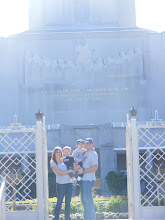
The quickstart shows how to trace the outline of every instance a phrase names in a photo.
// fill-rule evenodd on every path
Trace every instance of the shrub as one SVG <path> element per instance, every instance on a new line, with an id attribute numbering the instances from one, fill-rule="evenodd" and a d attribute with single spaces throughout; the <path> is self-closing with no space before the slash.
<path id="1" fill-rule="evenodd" d="M 77 213 L 75 214 L 71 214 L 71 219 L 74 220 L 83 220 L 84 219 L 82 215 L 83 214 Z"/>
<path id="2" fill-rule="evenodd" d="M 76 213 L 75 216 L 77 220 L 81 220 L 80 219 L 82 215 L 78 213 Z"/>
<path id="3" fill-rule="evenodd" d="M 113 217 L 113 219 L 118 219 L 117 215 L 114 214 Z"/>
<path id="4" fill-rule="evenodd" d="M 108 213 L 109 215 L 109 219 L 113 218 L 113 216 L 114 214 L 110 212 Z"/>
<path id="5" fill-rule="evenodd" d="M 101 213 L 97 212 L 94 214 L 96 215 L 96 219 L 100 219 L 100 214 Z"/>
<path id="6" fill-rule="evenodd" d="M 70 216 L 72 220 L 77 220 L 77 219 L 74 214 L 71 214 Z"/>
<path id="7" fill-rule="evenodd" d="M 109 219 L 109 213 L 104 212 L 104 219 Z"/>
<path id="8" fill-rule="evenodd" d="M 115 213 L 120 212 L 124 212 L 128 210 L 128 206 L 127 197 L 115 196 L 117 197 L 112 196 L 109 200 L 109 201 L 104 204 L 105 211 L 108 212 L 113 212 Z"/>
<path id="9" fill-rule="evenodd" d="M 60 220 L 65 220 L 65 215 L 64 214 L 60 214 Z"/>
<path id="10" fill-rule="evenodd" d="M 99 198 L 95 198 L 95 203 L 94 201 L 96 212 L 96 219 L 119 219 L 117 218 L 124 219 L 128 219 L 127 198 L 126 196 L 114 196 L 108 197 L 109 201 L 107 201 L 107 196 L 106 199 L 103 196 Z M 71 219 L 74 220 L 83 220 L 83 207 L 80 201 L 77 197 L 73 197 L 75 198 L 72 198 L 71 207 Z M 52 217 L 54 217 L 54 214 L 53 207 L 55 207 L 55 205 L 51 205 L 50 207 L 49 205 L 49 219 L 52 220 Z M 65 203 L 63 203 L 62 206 L 60 218 L 60 220 L 63 220 L 64 218 L 64 213 Z M 56 199 L 52 197 L 51 202 L 52 203 L 56 204 Z M 100 200 L 102 197 L 102 201 Z"/>
<path id="11" fill-rule="evenodd" d="M 128 213 L 119 213 L 118 216 L 119 219 L 128 219 Z"/>
<path id="12" fill-rule="evenodd" d="M 49 215 L 52 215 L 53 213 L 54 207 L 53 206 L 49 206 Z"/>
<path id="13" fill-rule="evenodd" d="M 104 219 L 104 212 L 103 212 L 101 213 L 100 214 L 100 219 Z"/>
<path id="14" fill-rule="evenodd" d="M 57 195 L 56 192 L 56 176 L 51 168 L 50 167 L 48 171 L 48 175 L 49 189 L 49 198 L 51 198 Z"/>
<path id="15" fill-rule="evenodd" d="M 71 202 L 70 206 L 71 204 L 71 213 L 74 213 L 72 214 L 77 213 L 81 213 L 81 207 L 80 209 L 81 204 L 79 203 L 73 203 Z"/>
<path id="16" fill-rule="evenodd" d="M 99 212 L 100 210 L 100 204 L 95 202 L 94 201 L 95 208 L 95 212 Z"/>
<path id="17" fill-rule="evenodd" d="M 113 194 L 118 195 L 122 195 L 122 191 L 127 188 L 127 176 L 123 173 L 125 172 L 121 172 L 117 173 L 113 171 L 110 171 L 107 175 L 105 179 L 106 179 L 106 181 L 108 188 Z"/>

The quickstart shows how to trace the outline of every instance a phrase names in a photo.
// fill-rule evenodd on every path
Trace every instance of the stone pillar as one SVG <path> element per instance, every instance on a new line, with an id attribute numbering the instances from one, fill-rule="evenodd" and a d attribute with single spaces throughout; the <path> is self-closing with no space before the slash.
<path id="1" fill-rule="evenodd" d="M 136 17 L 135 4 L 135 0 L 118 0 L 118 22 L 120 27 L 135 27 L 136 25 Z"/>
<path id="2" fill-rule="evenodd" d="M 46 0 L 29 0 L 29 29 L 41 29 L 45 26 L 44 13 L 44 1 Z"/>

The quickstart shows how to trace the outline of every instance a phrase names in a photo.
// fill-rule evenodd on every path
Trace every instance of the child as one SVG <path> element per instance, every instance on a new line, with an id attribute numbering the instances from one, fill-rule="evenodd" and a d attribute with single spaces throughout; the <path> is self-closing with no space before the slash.
<path id="1" fill-rule="evenodd" d="M 76 164 L 76 170 L 78 171 L 79 168 L 82 167 L 83 158 L 86 150 L 84 147 L 84 141 L 82 139 L 78 139 L 77 142 L 76 147 L 77 145 L 77 149 L 74 150 L 72 154 L 72 156 L 75 160 Z M 83 174 L 78 174 L 78 179 L 77 177 L 78 182 L 81 181 L 81 176 L 82 178 Z"/>
<path id="2" fill-rule="evenodd" d="M 63 161 L 67 167 L 68 170 L 72 169 L 73 170 L 76 168 L 75 161 L 73 157 L 69 155 L 71 154 L 71 148 L 69 146 L 65 146 L 63 149 L 63 153 L 65 156 L 63 159 Z M 74 177 L 74 174 L 72 173 L 68 173 L 68 174 L 72 179 L 73 184 L 76 180 Z"/>

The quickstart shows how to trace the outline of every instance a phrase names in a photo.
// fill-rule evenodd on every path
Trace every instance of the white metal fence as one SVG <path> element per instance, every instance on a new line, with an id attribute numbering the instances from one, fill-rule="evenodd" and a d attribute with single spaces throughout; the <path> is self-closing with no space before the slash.
<path id="1" fill-rule="evenodd" d="M 36 125 L 28 129 L 23 126 L 17 122 L 17 118 L 15 114 L 14 119 L 14 123 L 5 130 L 0 130 L 0 177 L 6 177 L 6 219 L 8 220 L 13 219 L 11 220 L 17 219 L 18 220 L 24 218 L 24 220 L 28 219 L 45 220 L 49 219 L 48 214 L 48 178 L 47 155 L 47 145 L 45 123 L 44 118 L 42 123 L 42 117 L 38 117 Z"/>
<path id="2" fill-rule="evenodd" d="M 4 177 L 0 188 L 0 220 L 6 220 L 6 210 L 5 205 L 6 207 L 5 198 L 5 184 L 6 180 Z"/>
<path id="3" fill-rule="evenodd" d="M 140 219 L 165 219 L 165 124 L 162 120 L 158 119 L 158 113 L 156 110 L 155 114 L 155 118 L 147 125 L 143 125 L 137 124 L 136 120 L 134 117 L 130 120 L 127 120 L 126 138 L 127 152 L 127 167 L 128 189 L 129 218 L 137 220 Z"/>

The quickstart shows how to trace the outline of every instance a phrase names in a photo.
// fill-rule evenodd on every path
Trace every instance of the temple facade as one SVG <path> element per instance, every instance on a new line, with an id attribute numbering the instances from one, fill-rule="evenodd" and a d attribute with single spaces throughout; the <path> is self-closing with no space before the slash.
<path id="1" fill-rule="evenodd" d="M 18 120 L 24 125 L 33 125 L 35 121 L 34 113 L 41 110 L 46 118 L 48 142 L 48 151 L 50 155 L 56 145 L 64 146 L 68 145 L 75 149 L 76 140 L 80 138 L 93 137 L 96 150 L 99 154 L 99 169 L 96 176 L 100 182 L 97 187 L 104 195 L 108 191 L 105 178 L 109 171 L 126 171 L 126 164 L 125 151 L 126 145 L 125 136 L 126 116 L 133 105 L 138 110 L 137 121 L 148 121 L 154 117 L 154 111 L 158 110 L 160 117 L 165 118 L 165 103 L 162 99 L 165 92 L 164 82 L 165 78 L 165 33 L 158 33 L 151 30 L 142 29 L 136 26 L 135 0 L 53 0 L 30 0 L 29 5 L 29 31 L 6 38 L 0 38 L 0 108 L 1 115 L 0 120 L 0 126 L 7 126 L 12 122 L 14 114 L 18 115 Z"/>

